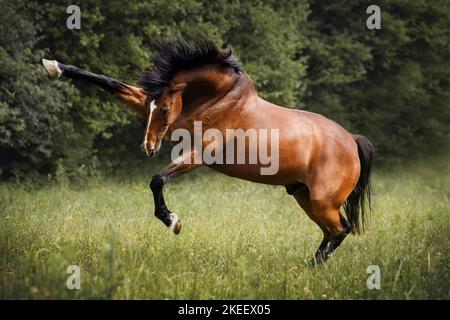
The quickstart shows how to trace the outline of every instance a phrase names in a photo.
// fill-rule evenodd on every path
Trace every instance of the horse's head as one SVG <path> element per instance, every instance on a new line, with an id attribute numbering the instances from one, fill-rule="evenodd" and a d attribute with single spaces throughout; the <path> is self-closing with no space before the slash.
<path id="1" fill-rule="evenodd" d="M 165 87 L 162 94 L 148 104 L 147 119 L 146 128 L 143 141 L 140 148 L 148 155 L 153 156 L 157 154 L 161 146 L 161 143 L 170 126 L 177 118 L 181 114 L 182 108 L 182 95 L 183 91 L 186 86 L 186 83 L 171 83 L 166 87 Z"/>
<path id="2" fill-rule="evenodd" d="M 151 70 L 143 72 L 139 83 L 148 99 L 153 102 L 147 105 L 148 120 L 144 140 L 140 147 L 149 155 L 156 154 L 166 133 L 171 131 L 171 126 L 181 114 L 183 107 L 192 111 L 201 106 L 206 107 L 208 101 L 217 102 L 218 97 L 223 97 L 233 86 L 242 73 L 239 62 L 231 54 L 231 50 L 219 48 L 211 41 L 205 37 L 199 35 L 193 37 L 181 38 L 166 42 L 156 43 L 156 53 L 152 58 L 153 66 Z"/>

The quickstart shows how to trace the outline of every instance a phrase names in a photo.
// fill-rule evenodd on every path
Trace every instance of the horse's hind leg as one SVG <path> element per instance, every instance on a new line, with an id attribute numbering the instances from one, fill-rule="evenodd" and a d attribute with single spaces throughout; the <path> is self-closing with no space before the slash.
<path id="1" fill-rule="evenodd" d="M 323 233 L 323 239 L 315 255 L 316 261 L 321 254 L 323 250 L 327 247 L 329 240 L 329 235 L 327 231 L 321 227 L 321 224 L 316 215 L 314 215 L 312 205 L 310 198 L 309 189 L 307 188 L 296 191 L 293 195 L 297 202 L 301 207 L 314 222 L 322 229 Z"/>
<path id="2" fill-rule="evenodd" d="M 321 245 L 315 255 L 315 263 L 321 263 L 327 260 L 338 247 L 350 232 L 350 227 L 347 221 L 340 212 L 340 206 L 330 205 L 325 201 L 311 201 L 314 216 L 324 233 L 324 237 L 328 240 L 327 244 L 323 246 Z"/>
<path id="3" fill-rule="evenodd" d="M 340 213 L 339 208 L 335 208 L 323 205 L 321 201 L 311 201 L 310 196 L 310 192 L 308 188 L 304 188 L 293 193 L 295 199 L 307 214 L 321 229 L 323 233 L 323 239 L 316 253 L 314 258 L 311 262 L 312 265 L 323 262 L 330 257 L 333 252 L 341 243 L 350 230 L 348 223 Z"/>

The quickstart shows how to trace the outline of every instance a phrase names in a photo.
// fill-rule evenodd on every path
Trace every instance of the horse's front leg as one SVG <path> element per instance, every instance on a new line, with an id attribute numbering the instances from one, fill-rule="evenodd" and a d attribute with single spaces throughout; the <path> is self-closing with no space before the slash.
<path id="1" fill-rule="evenodd" d="M 176 234 L 179 234 L 181 227 L 181 222 L 177 214 L 168 209 L 165 203 L 163 193 L 163 188 L 165 184 L 175 178 L 193 170 L 202 165 L 200 164 L 194 164 L 194 153 L 191 153 L 185 156 L 181 156 L 167 166 L 158 173 L 153 176 L 150 183 L 150 188 L 153 194 L 155 209 L 155 216 L 159 219 Z"/>

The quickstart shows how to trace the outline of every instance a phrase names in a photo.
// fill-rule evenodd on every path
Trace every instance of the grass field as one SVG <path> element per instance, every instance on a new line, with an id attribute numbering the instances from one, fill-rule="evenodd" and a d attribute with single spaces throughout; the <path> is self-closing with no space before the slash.
<path id="1" fill-rule="evenodd" d="M 320 244 L 321 233 L 283 188 L 256 184 L 234 179 L 206 170 L 193 172 L 166 187 L 165 193 L 168 206 L 179 214 L 184 226 L 179 236 L 173 235 L 160 221 L 153 217 L 153 206 L 147 185 L 154 169 L 149 168 L 146 175 L 125 178 L 92 179 L 83 184 L 72 185 L 49 183 L 42 187 L 31 187 L 13 183 L 0 184 L 0 298 L 39 299 L 82 298 L 145 299 L 372 299 L 449 299 L 450 164 L 446 158 L 427 169 L 424 162 L 408 166 L 398 166 L 377 171 L 374 177 L 374 209 L 365 234 L 361 236 L 349 236 L 328 263 L 311 269 L 306 264 Z M 81 290 L 68 290 L 66 285 L 68 265 L 78 265 L 81 269 Z M 369 290 L 366 285 L 368 265 L 379 265 L 381 272 L 381 290 Z"/>

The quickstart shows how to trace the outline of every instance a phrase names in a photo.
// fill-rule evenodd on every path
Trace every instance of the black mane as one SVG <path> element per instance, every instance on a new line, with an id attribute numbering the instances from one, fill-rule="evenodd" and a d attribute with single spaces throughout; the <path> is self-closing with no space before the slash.
<path id="1" fill-rule="evenodd" d="M 231 55 L 231 50 L 218 48 L 212 41 L 203 36 L 191 36 L 187 37 L 181 37 L 177 39 L 166 42 L 160 42 L 156 43 L 156 54 L 152 57 L 153 67 L 151 71 L 146 71 L 142 72 L 139 83 L 149 97 L 155 98 L 162 94 L 163 90 L 170 82 L 176 73 L 182 70 L 186 70 L 210 64 L 217 64 L 234 69 L 236 73 L 243 71 L 237 59 Z"/>

